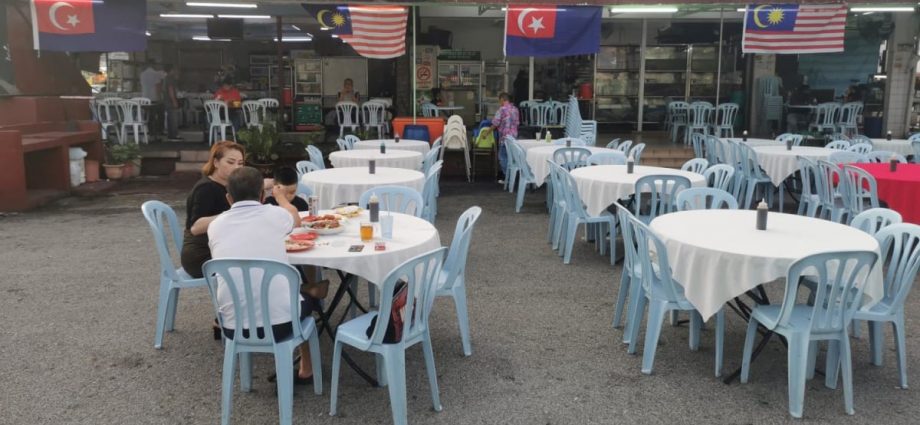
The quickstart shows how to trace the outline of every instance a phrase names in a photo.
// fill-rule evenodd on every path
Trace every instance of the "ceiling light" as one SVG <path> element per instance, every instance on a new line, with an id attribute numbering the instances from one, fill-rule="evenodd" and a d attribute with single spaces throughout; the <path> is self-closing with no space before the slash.
<path id="1" fill-rule="evenodd" d="M 240 19 L 255 19 L 266 20 L 273 18 L 269 15 L 245 15 L 223 14 L 219 14 L 217 18 Z"/>
<path id="2" fill-rule="evenodd" d="M 877 7 L 874 6 L 870 7 L 854 7 L 850 8 L 850 12 L 912 12 L 916 9 L 913 7 L 902 7 L 898 6 L 884 7 L 885 6 Z"/>
<path id="3" fill-rule="evenodd" d="M 738 8 L 737 7 L 736 12 L 742 12 L 742 13 L 746 12 L 746 8 Z"/>
<path id="4" fill-rule="evenodd" d="M 294 30 L 301 31 L 301 28 L 296 25 L 292 24 L 291 25 L 291 26 Z"/>
<path id="5" fill-rule="evenodd" d="M 186 2 L 186 6 L 199 7 L 211 7 L 234 8 L 248 8 L 253 9 L 258 7 L 258 4 L 246 3 L 227 3 L 205 2 Z"/>
<path id="6" fill-rule="evenodd" d="M 152 35 L 151 32 L 147 31 L 145 31 L 145 35 L 149 37 L 150 36 Z"/>
<path id="7" fill-rule="evenodd" d="M 193 36 L 192 39 L 198 41 L 231 41 L 231 39 L 221 38 L 215 38 L 213 39 L 207 36 Z"/>
<path id="8" fill-rule="evenodd" d="M 334 38 L 338 38 L 340 37 L 336 34 L 332 34 L 331 37 Z"/>
<path id="9" fill-rule="evenodd" d="M 165 13 L 161 13 L 159 16 L 163 18 L 171 18 L 184 19 L 188 18 L 192 19 L 199 18 L 213 18 L 214 16 L 210 14 L 183 14 Z"/>
<path id="10" fill-rule="evenodd" d="M 629 7 L 631 6 L 622 7 L 616 6 L 618 7 L 611 7 L 610 12 L 613 13 L 674 13 L 678 11 L 678 8 L 674 6 L 649 6 Z"/>
<path id="11" fill-rule="evenodd" d="M 312 37 L 308 37 L 298 36 L 296 37 L 282 37 L 282 42 L 309 42 L 313 40 Z M 275 37 L 273 40 L 276 42 L 279 40 Z"/>
<path id="12" fill-rule="evenodd" d="M 331 27 L 322 26 L 321 25 L 320 30 L 324 31 L 327 31 L 331 29 Z"/>

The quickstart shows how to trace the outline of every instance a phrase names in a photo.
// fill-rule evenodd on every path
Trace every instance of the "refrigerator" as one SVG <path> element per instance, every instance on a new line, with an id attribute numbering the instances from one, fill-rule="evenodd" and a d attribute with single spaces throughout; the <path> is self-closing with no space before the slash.
<path id="1" fill-rule="evenodd" d="M 503 92 L 509 93 L 508 70 L 508 62 L 485 62 L 484 64 L 482 96 L 480 110 L 483 115 L 482 119 L 487 119 L 494 116 L 501 106 L 499 95 Z"/>
<path id="2" fill-rule="evenodd" d="M 482 95 L 482 87 L 483 63 L 479 61 L 454 61 L 438 60 L 438 85 L 441 90 L 444 106 L 462 107 L 463 109 L 451 112 L 453 114 L 460 115 L 463 119 L 465 125 L 473 125 L 479 122 L 482 118 L 480 107 Z"/>
<path id="3" fill-rule="evenodd" d="M 295 130 L 306 130 L 310 124 L 322 124 L 322 59 L 308 57 L 306 53 L 302 55 L 292 51 L 293 81 L 293 124 Z"/>

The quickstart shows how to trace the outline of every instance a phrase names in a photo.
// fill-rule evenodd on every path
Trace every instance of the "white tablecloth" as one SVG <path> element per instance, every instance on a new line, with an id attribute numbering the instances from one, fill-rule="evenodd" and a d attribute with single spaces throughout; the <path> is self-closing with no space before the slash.
<path id="1" fill-rule="evenodd" d="M 368 167 L 369 160 L 376 160 L 376 167 L 385 167 L 402 168 L 414 170 L 420 170 L 423 158 L 423 154 L 417 151 L 394 149 L 387 148 L 385 154 L 381 154 L 378 145 L 378 150 L 364 149 L 356 149 L 348 151 L 337 151 L 330 153 L 329 158 L 332 165 L 337 168 L 350 167 Z"/>
<path id="2" fill-rule="evenodd" d="M 418 171 L 398 168 L 377 167 L 374 175 L 368 173 L 368 167 L 359 167 L 334 168 L 309 172 L 302 177 L 302 182 L 311 188 L 314 195 L 319 197 L 319 204 L 321 209 L 327 209 L 344 203 L 356 203 L 364 192 L 375 187 L 385 185 L 396 185 L 408 187 L 422 192 L 424 184 L 424 174 Z"/>
<path id="3" fill-rule="evenodd" d="M 344 232 L 334 235 L 321 235 L 316 241 L 318 245 L 311 250 L 288 254 L 289 263 L 300 265 L 312 265 L 336 269 L 359 276 L 379 286 L 390 271 L 405 261 L 413 257 L 441 247 L 437 229 L 430 223 L 420 218 L 404 214 L 393 213 L 394 227 L 392 239 L 381 239 L 379 224 L 375 224 L 375 237 L 373 242 L 363 243 L 360 238 L 359 231 L 360 222 L 369 220 L 366 210 L 358 217 L 347 219 Z M 374 246 L 375 241 L 385 241 L 387 250 L 375 251 Z M 365 245 L 361 252 L 348 252 L 350 245 Z"/>
<path id="4" fill-rule="evenodd" d="M 379 151 L 379 147 L 382 140 L 385 143 L 388 150 L 390 149 L 409 150 L 416 151 L 424 155 L 428 153 L 430 149 L 430 145 L 428 142 L 424 141 L 405 139 L 400 139 L 399 143 L 396 143 L 394 139 L 372 139 L 357 142 L 354 146 L 355 149 L 374 149 Z"/>
<path id="5" fill-rule="evenodd" d="M 873 237 L 857 229 L 829 221 L 794 215 L 769 212 L 766 232 L 756 230 L 756 210 L 696 210 L 666 214 L 653 220 L 650 227 L 666 245 L 673 278 L 684 287 L 687 299 L 698 309 L 704 320 L 712 316 L 727 302 L 760 285 L 786 276 L 788 266 L 797 259 L 816 253 L 844 250 L 867 250 L 879 253 L 879 245 Z M 865 294 L 876 302 L 883 296 L 882 274 L 878 268 L 873 268 Z"/>
<path id="6" fill-rule="evenodd" d="M 774 186 L 779 186 L 787 178 L 793 175 L 798 169 L 797 156 L 802 156 L 814 160 L 827 160 L 829 155 L 836 151 L 831 149 L 818 147 L 808 147 L 798 146 L 794 147 L 790 150 L 786 149 L 785 144 L 781 146 L 763 146 L 753 148 L 756 153 L 759 164 L 770 178 Z"/>
<path id="7" fill-rule="evenodd" d="M 549 174 L 549 165 L 545 162 L 548 160 L 553 160 L 553 156 L 556 150 L 566 147 L 563 145 L 559 146 L 555 145 L 546 145 L 544 142 L 544 146 L 534 147 L 526 151 L 526 160 L 530 167 L 537 181 L 536 186 L 542 186 Z M 593 153 L 606 152 L 612 152 L 616 150 L 598 147 L 582 147 L 589 150 Z"/>
<path id="8" fill-rule="evenodd" d="M 873 150 L 890 151 L 906 156 L 912 155 L 914 154 L 910 142 L 905 139 L 893 139 L 889 141 L 885 137 L 880 139 L 871 139 L 873 144 Z"/>
<path id="9" fill-rule="evenodd" d="M 598 165 L 579 168 L 570 172 L 578 188 L 579 194 L 586 207 L 588 213 L 592 215 L 598 215 L 618 200 L 626 198 L 634 193 L 636 181 L 643 176 L 650 175 L 675 175 L 687 177 L 694 187 L 706 187 L 706 179 L 700 174 L 668 168 L 645 166 L 635 166 L 633 174 L 626 174 L 626 165 Z"/>
<path id="10" fill-rule="evenodd" d="M 541 139 L 542 140 L 530 139 L 520 139 L 515 141 L 523 148 L 525 152 L 532 148 L 541 147 L 545 147 L 551 145 L 551 143 L 546 143 L 546 141 Z"/>
<path id="11" fill-rule="evenodd" d="M 785 144 L 772 139 L 748 138 L 747 141 L 742 141 L 742 138 L 738 137 L 733 138 L 723 138 L 720 140 L 728 141 L 730 140 L 745 144 L 751 147 L 770 146 L 785 146 Z"/>

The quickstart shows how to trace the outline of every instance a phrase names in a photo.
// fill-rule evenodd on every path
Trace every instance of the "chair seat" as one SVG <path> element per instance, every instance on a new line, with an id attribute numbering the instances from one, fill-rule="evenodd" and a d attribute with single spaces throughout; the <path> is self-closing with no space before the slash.
<path id="1" fill-rule="evenodd" d="M 649 298 L 655 300 L 668 300 L 670 294 L 659 284 L 653 284 L 650 288 Z M 687 300 L 682 291 L 678 295 L 679 299 L 674 301 L 668 301 L 677 306 L 681 310 L 696 310 L 696 308 Z M 641 276 L 641 271 L 636 271 L 638 272 L 637 276 Z M 677 286 L 682 289 L 678 284 Z"/>
<path id="2" fill-rule="evenodd" d="M 338 341 L 366 351 L 377 352 L 375 348 L 380 346 L 373 346 L 366 332 L 372 321 L 377 315 L 377 311 L 371 311 L 355 318 L 339 326 L 336 335 L 336 340 Z M 404 340 L 398 343 L 390 344 L 381 344 L 381 346 L 389 346 L 400 344 L 407 346 L 422 341 L 421 334 L 416 338 L 408 340 Z"/>
<path id="3" fill-rule="evenodd" d="M 794 306 L 788 324 L 783 326 L 777 326 L 782 305 L 776 305 L 756 306 L 751 315 L 755 319 L 762 324 L 776 332 L 784 335 L 795 331 L 799 331 L 811 328 L 810 322 L 811 318 L 814 313 L 814 307 L 800 304 Z M 817 335 L 815 331 L 812 331 L 811 336 Z"/>

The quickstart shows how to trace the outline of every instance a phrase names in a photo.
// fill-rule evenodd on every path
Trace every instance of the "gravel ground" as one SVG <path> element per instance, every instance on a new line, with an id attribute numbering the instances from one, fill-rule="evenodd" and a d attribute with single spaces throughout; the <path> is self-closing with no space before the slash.
<path id="1" fill-rule="evenodd" d="M 444 412 L 433 412 L 420 348 L 411 350 L 406 359 L 410 423 L 427 424 L 789 423 L 786 398 L 786 351 L 779 342 L 772 342 L 754 365 L 750 384 L 725 385 L 713 376 L 713 326 L 704 332 L 699 352 L 689 351 L 686 326 L 664 326 L 653 376 L 640 374 L 641 357 L 628 355 L 620 342 L 622 331 L 609 326 L 620 272 L 585 243 L 577 243 L 572 265 L 563 265 L 544 241 L 547 222 L 542 192 L 528 194 L 522 214 L 514 214 L 512 197 L 493 183 L 472 184 L 444 181 L 437 224 L 444 244 L 448 244 L 457 218 L 467 206 L 480 205 L 484 211 L 474 235 L 467 271 L 473 356 L 463 358 L 451 300 L 437 300 L 431 329 Z M 173 424 L 219 422 L 221 346 L 211 338 L 212 307 L 205 289 L 182 292 L 174 332 L 166 334 L 163 351 L 153 348 L 159 266 L 149 230 L 140 213 L 139 204 L 148 199 L 162 199 L 184 214 L 184 197 L 195 178 L 148 179 L 126 184 L 113 193 L 98 198 L 69 198 L 35 212 L 0 216 L 0 267 L 4 272 L 0 302 L 0 376 L 5 387 L 0 396 L 0 423 Z M 913 390 L 898 390 L 894 351 L 889 331 L 883 368 L 869 365 L 867 339 L 854 340 L 855 417 L 844 414 L 842 391 L 825 389 L 821 378 L 809 383 L 805 401 L 805 423 L 912 423 L 920 414 Z M 331 342 L 321 338 L 326 392 L 320 397 L 305 388 L 295 389 L 294 422 L 306 424 L 391 424 L 387 390 L 370 387 L 348 368 L 343 368 L 338 417 L 328 417 Z M 256 357 L 252 393 L 234 392 L 233 423 L 278 423 L 274 385 L 265 379 L 274 370 L 269 356 Z M 739 367 L 746 322 L 733 314 L 727 314 L 726 371 Z M 909 371 L 920 371 L 916 316 L 919 304 L 914 295 L 907 303 Z M 373 370 L 373 357 L 353 351 L 353 357 L 367 370 Z"/>

